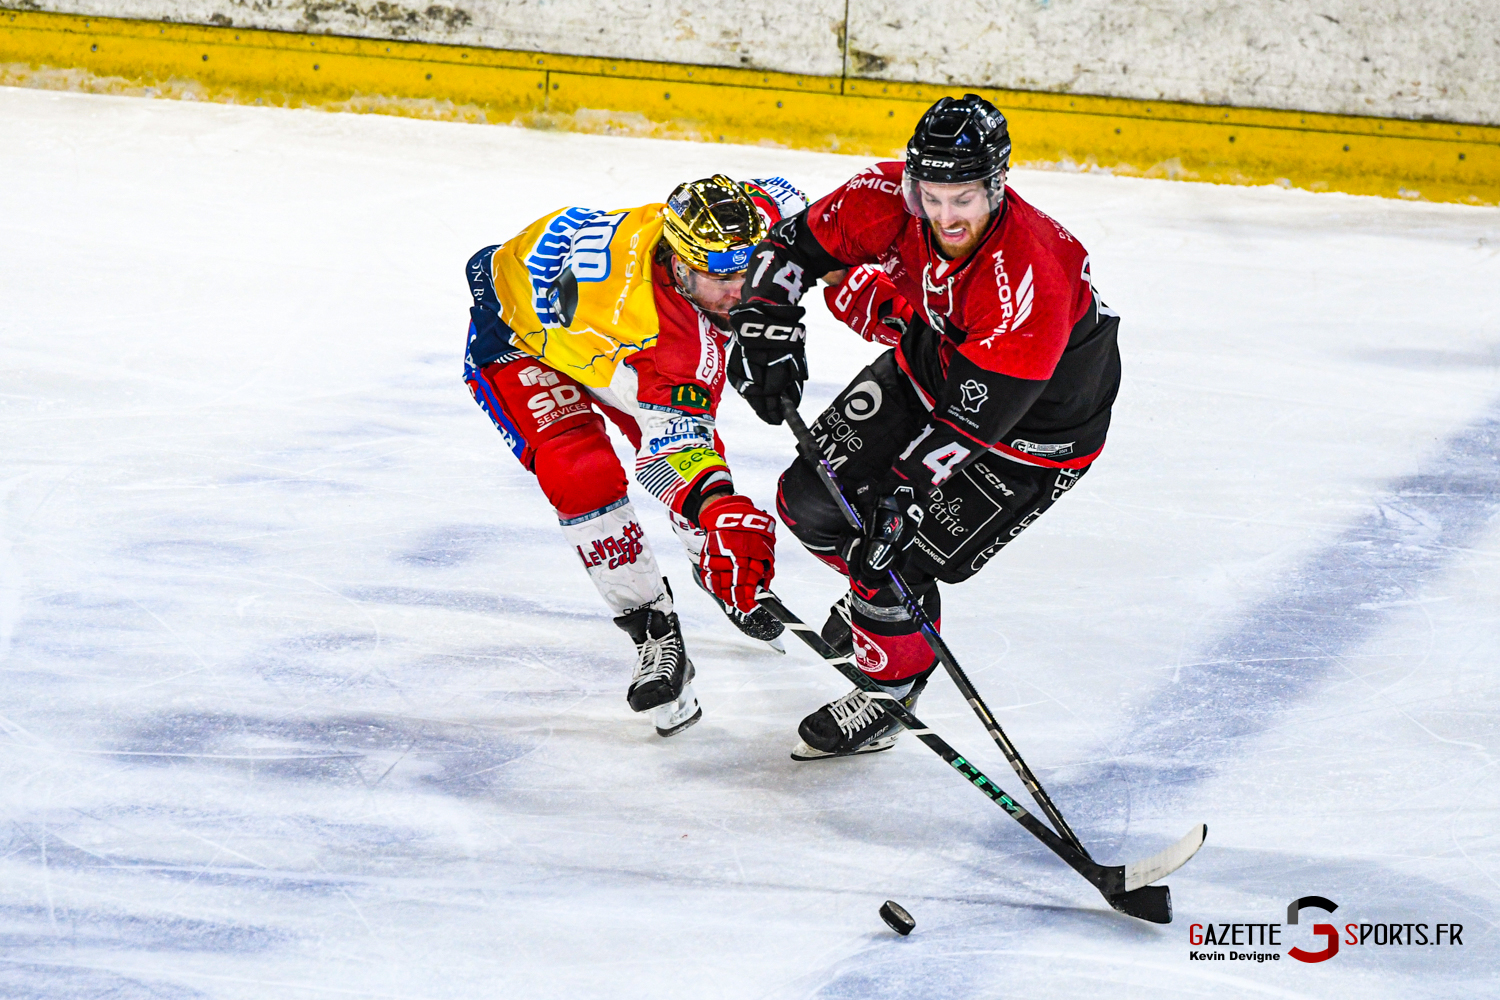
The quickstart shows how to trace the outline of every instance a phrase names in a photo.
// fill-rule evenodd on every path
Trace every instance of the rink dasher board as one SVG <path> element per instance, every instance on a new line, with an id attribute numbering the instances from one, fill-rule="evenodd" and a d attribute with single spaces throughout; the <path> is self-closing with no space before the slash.
<path id="1" fill-rule="evenodd" d="M 872 155 L 897 155 L 922 109 L 942 94 L 958 94 L 964 88 L 455 46 L 0 9 L 0 84 L 50 86 L 288 106 L 728 142 L 771 143 L 802 149 Z M 973 88 L 995 102 L 1011 120 L 1018 164 L 1058 164 L 1117 173 L 1221 183 L 1261 184 L 1435 201 L 1500 204 L 1500 128 L 1494 127 L 979 88 Z M 83 70 L 89 80 L 57 79 L 54 70 Z"/>

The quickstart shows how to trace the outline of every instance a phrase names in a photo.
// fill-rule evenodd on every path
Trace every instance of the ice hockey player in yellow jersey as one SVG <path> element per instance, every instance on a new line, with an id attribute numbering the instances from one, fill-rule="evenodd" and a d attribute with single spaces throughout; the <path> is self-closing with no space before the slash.
<path id="1" fill-rule="evenodd" d="M 472 300 L 464 379 L 516 457 L 533 474 L 557 513 L 565 537 L 636 649 L 637 663 L 626 697 L 633 711 L 651 711 L 658 734 L 670 737 L 696 722 L 703 714 L 691 686 L 694 669 L 686 651 L 671 594 L 627 494 L 627 479 L 605 432 L 606 416 L 636 449 L 635 479 L 669 508 L 674 527 L 693 564 L 692 575 L 744 634 L 778 645 L 782 626 L 753 603 L 754 590 L 774 574 L 774 519 L 737 492 L 715 426 L 729 347 L 729 308 L 738 302 L 751 251 L 772 223 L 806 208 L 806 196 L 780 177 L 741 182 L 719 175 L 679 185 L 665 203 L 609 211 L 567 206 L 537 220 L 504 244 L 485 248 L 471 258 L 467 268 Z"/>

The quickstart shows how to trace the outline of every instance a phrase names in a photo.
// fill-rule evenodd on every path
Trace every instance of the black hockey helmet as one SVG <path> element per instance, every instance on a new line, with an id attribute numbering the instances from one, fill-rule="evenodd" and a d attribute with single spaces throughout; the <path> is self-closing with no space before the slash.
<path id="1" fill-rule="evenodd" d="M 968 93 L 961 99 L 942 97 L 922 116 L 907 147 L 903 185 L 907 207 L 911 213 L 925 218 L 917 182 L 956 184 L 977 181 L 984 182 L 992 210 L 1003 200 L 1005 174 L 1008 170 L 1011 145 L 1006 118 L 995 106 L 977 94 Z"/>

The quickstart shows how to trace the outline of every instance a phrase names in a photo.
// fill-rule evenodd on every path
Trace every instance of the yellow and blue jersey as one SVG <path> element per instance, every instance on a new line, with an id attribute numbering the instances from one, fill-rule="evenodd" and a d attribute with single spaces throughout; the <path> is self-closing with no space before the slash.
<path id="1" fill-rule="evenodd" d="M 728 482 L 728 468 L 717 447 L 713 415 L 724 380 L 728 335 L 679 293 L 666 269 L 652 263 L 664 230 L 664 203 L 610 211 L 570 206 L 541 217 L 505 243 L 484 248 L 469 260 L 467 273 L 473 298 L 464 376 L 471 387 L 482 385 L 479 368 L 528 356 L 579 382 L 600 402 L 637 421 L 643 436 L 635 474 L 639 482 L 676 512 L 694 509 L 693 497 L 719 476 Z M 806 196 L 780 177 L 741 182 L 768 225 L 806 208 Z M 490 414 L 519 458 L 525 449 L 520 436 L 496 407 Z"/>
<path id="2" fill-rule="evenodd" d="M 603 211 L 570 206 L 537 220 L 505 244 L 492 249 L 486 262 L 484 250 L 475 261 L 493 284 L 496 312 L 511 332 L 510 345 L 594 388 L 607 387 L 620 360 L 656 342 L 659 330 L 650 277 L 650 256 L 662 234 L 662 205 L 658 203 L 625 210 Z M 558 284 L 565 267 L 576 282 L 576 305 L 570 315 L 564 315 Z"/>

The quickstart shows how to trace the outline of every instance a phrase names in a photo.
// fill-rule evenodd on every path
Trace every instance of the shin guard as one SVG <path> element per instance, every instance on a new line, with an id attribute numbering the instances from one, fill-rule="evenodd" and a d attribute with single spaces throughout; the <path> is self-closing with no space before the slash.
<path id="1" fill-rule="evenodd" d="M 655 602 L 664 601 L 656 606 L 665 613 L 672 611 L 662 575 L 630 501 L 623 499 L 608 507 L 577 518 L 559 519 L 565 538 L 575 551 L 605 602 L 616 616 Z"/>
<path id="2" fill-rule="evenodd" d="M 867 674 L 884 685 L 896 685 L 932 667 L 936 658 L 914 619 L 888 586 L 867 598 L 852 589 L 849 595 L 851 628 L 855 663 Z M 935 625 L 941 626 L 940 600 L 935 582 L 930 581 L 912 588 Z"/>

